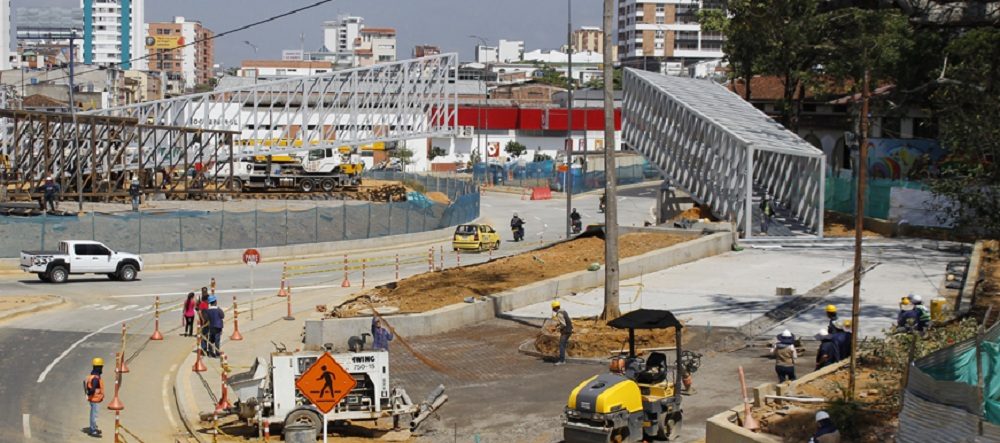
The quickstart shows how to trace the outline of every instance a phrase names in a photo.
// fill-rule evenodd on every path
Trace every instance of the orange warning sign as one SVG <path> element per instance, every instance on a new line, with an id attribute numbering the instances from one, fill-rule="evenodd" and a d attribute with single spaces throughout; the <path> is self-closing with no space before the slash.
<path id="1" fill-rule="evenodd" d="M 319 410 L 325 414 L 331 411 L 343 398 L 347 396 L 356 385 L 355 379 L 342 367 L 335 361 L 329 353 L 324 353 L 307 371 L 302 374 L 296 382 L 296 386 L 302 394 L 316 406 Z"/>

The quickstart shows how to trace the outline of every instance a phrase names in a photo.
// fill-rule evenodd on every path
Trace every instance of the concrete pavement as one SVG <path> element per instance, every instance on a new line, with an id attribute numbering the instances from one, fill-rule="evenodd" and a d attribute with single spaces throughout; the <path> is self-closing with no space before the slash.
<path id="1" fill-rule="evenodd" d="M 126 418 L 124 423 L 146 441 L 172 441 L 169 436 L 180 432 L 180 424 L 172 423 L 163 406 L 170 403 L 172 394 L 163 390 L 164 376 L 191 349 L 190 344 L 170 337 L 163 343 L 144 343 L 152 329 L 152 300 L 158 294 L 165 306 L 179 303 L 187 292 L 208 284 L 211 277 L 216 277 L 221 304 L 228 308 L 233 294 L 238 294 L 241 305 L 241 324 L 249 306 L 273 299 L 281 273 L 281 264 L 264 258 L 264 262 L 253 271 L 257 289 L 252 298 L 249 293 L 249 272 L 245 266 L 208 266 L 143 272 L 139 281 L 129 283 L 113 282 L 103 278 L 75 278 L 60 286 L 44 284 L 28 274 L 0 277 L 0 294 L 40 294 L 56 292 L 68 302 L 52 310 L 5 321 L 0 328 L 0 351 L 17 358 L 5 358 L 0 364 L 0 368 L 6 376 L 0 380 L 0 393 L 10 400 L 0 403 L 0 428 L 21 431 L 8 434 L 10 441 L 76 441 L 83 435 L 80 431 L 86 424 L 86 406 L 79 389 L 92 357 L 100 356 L 110 363 L 119 347 L 120 322 L 130 322 L 127 354 L 136 356 L 131 363 L 136 370 L 125 378 L 123 397 L 127 408 L 123 417 L 143 417 L 138 423 Z M 533 245 L 511 243 L 507 222 L 515 210 L 528 219 L 528 237 L 530 241 L 556 241 L 564 236 L 565 200 L 527 201 L 516 195 L 485 194 L 482 205 L 482 220 L 493 223 L 503 236 L 500 254 L 515 253 Z M 308 286 L 320 291 L 330 290 L 326 298 L 340 293 L 341 272 L 296 276 L 292 282 L 298 295 Z M 650 198 L 626 196 L 619 218 L 621 224 L 641 226 L 654 202 Z M 576 200 L 585 222 L 598 222 L 597 196 L 578 196 Z M 369 284 L 392 281 L 395 271 L 389 267 L 368 270 Z M 337 262 L 343 251 L 331 250 L 331 257 L 318 257 L 298 262 L 302 264 Z M 401 266 L 401 276 L 427 271 L 425 262 Z M 165 328 L 179 324 L 179 312 L 166 312 L 162 320 Z M 486 254 L 467 254 L 462 257 L 463 265 L 487 260 Z M 100 424 L 105 430 L 112 429 L 111 415 L 102 410 Z M 303 294 L 296 309 L 309 310 L 314 304 Z M 427 246 L 410 248 L 400 246 L 400 254 L 426 252 Z M 386 254 L 378 251 L 355 254 L 352 259 Z M 437 250 L 450 248 L 447 240 L 432 245 Z M 356 286 L 359 276 L 355 270 L 351 277 Z M 453 264 L 450 253 L 445 261 L 448 266 Z M 144 386 L 135 398 L 135 386 Z M 114 379 L 109 369 L 106 381 Z"/>

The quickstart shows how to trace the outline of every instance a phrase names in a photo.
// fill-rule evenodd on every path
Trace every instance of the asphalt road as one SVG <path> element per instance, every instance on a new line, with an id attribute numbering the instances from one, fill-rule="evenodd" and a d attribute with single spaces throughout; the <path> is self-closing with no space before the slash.
<path id="1" fill-rule="evenodd" d="M 81 429 L 87 426 L 87 405 L 81 389 L 82 381 L 89 371 L 91 358 L 99 356 L 106 360 L 105 383 L 109 391 L 113 388 L 111 365 L 120 346 L 122 321 L 129 324 L 126 353 L 133 358 L 129 365 L 142 364 L 144 359 L 155 359 L 154 367 L 167 373 L 172 355 L 168 352 L 152 352 L 142 345 L 152 331 L 153 301 L 158 294 L 167 311 L 182 301 L 187 292 L 206 285 L 215 276 L 221 305 L 229 307 L 232 295 L 239 295 L 241 317 L 253 302 L 260 303 L 263 298 L 273 298 L 282 272 L 282 263 L 265 258 L 254 271 L 255 291 L 250 295 L 250 273 L 247 267 L 234 265 L 145 271 L 135 283 L 110 282 L 106 277 L 74 276 L 64 285 L 44 284 L 29 274 L 0 277 L 0 295 L 5 296 L 51 294 L 65 297 L 66 303 L 55 309 L 8 320 L 0 324 L 0 352 L 5 356 L 0 362 L 0 396 L 0 429 L 5 429 L 2 441 L 61 442 L 86 439 Z M 562 239 L 565 229 L 565 200 L 525 201 L 516 195 L 487 194 L 482 198 L 481 211 L 483 220 L 497 228 L 503 241 L 499 254 L 516 253 L 541 242 Z M 649 216 L 654 200 L 639 190 L 631 190 L 619 199 L 619 224 L 641 226 Z M 340 287 L 342 270 L 294 277 L 296 290 Z M 602 222 L 604 216 L 596 213 L 598 199 L 597 195 L 575 196 L 575 205 L 584 217 L 584 224 Z M 526 244 L 512 243 L 507 222 L 514 211 L 527 221 Z M 427 244 L 383 251 L 364 251 L 351 253 L 351 259 L 398 253 L 405 255 L 427 252 Z M 169 394 L 156 386 L 141 387 L 150 402 L 167 406 Z M 392 266 L 368 270 L 368 278 L 373 281 L 390 281 L 395 277 Z M 338 263 L 344 251 L 331 251 L 331 257 L 295 261 L 291 264 Z M 427 271 L 426 261 L 400 266 L 401 277 Z M 488 260 L 487 254 L 462 254 L 462 265 Z M 113 429 L 113 417 L 102 408 L 100 424 L 105 431 Z M 179 312 L 165 312 L 163 322 L 176 327 Z M 177 428 L 174 417 L 159 417 L 164 424 L 156 429 Z M 431 245 L 437 250 L 451 248 L 447 241 Z M 454 255 L 447 252 L 445 266 L 453 266 Z M 356 284 L 360 276 L 355 272 L 351 278 Z M 107 431 L 103 440 L 112 440 Z M 157 417 L 145 417 L 147 422 Z"/>

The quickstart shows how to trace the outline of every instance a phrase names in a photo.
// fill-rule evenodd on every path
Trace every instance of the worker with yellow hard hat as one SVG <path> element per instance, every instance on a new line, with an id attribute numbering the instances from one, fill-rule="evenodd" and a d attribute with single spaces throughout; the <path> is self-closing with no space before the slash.
<path id="1" fill-rule="evenodd" d="M 831 304 L 827 304 L 825 308 L 825 312 L 828 319 L 828 324 L 826 329 L 831 333 L 836 329 L 836 323 L 838 319 L 837 309 L 835 305 Z"/>
<path id="2" fill-rule="evenodd" d="M 103 369 L 104 363 L 103 359 L 99 357 L 92 358 L 92 369 L 90 375 L 87 376 L 84 382 L 84 390 L 90 407 L 88 435 L 99 438 L 103 435 L 97 425 L 97 415 L 100 405 L 104 398 L 104 385 L 101 376 Z"/>
<path id="3" fill-rule="evenodd" d="M 554 319 L 556 321 L 557 327 L 560 334 L 559 345 L 559 355 L 555 365 L 561 365 L 565 363 L 566 350 L 569 339 L 573 331 L 572 321 L 569 315 L 565 310 L 561 308 L 561 304 L 557 299 L 550 303 Z"/>
<path id="4" fill-rule="evenodd" d="M 900 304 L 899 303 L 900 310 L 897 321 L 897 332 L 911 332 L 915 331 L 919 332 L 923 332 L 927 324 L 921 320 L 921 312 L 915 308 L 909 297 L 902 297 Z"/>

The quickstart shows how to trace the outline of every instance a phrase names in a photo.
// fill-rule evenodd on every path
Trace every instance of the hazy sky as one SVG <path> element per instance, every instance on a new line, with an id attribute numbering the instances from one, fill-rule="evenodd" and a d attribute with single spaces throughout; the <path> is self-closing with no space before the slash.
<path id="1" fill-rule="evenodd" d="M 299 49 L 301 33 L 305 33 L 305 50 L 316 50 L 322 46 L 322 23 L 347 13 L 364 17 L 366 25 L 376 27 L 394 27 L 397 31 L 398 58 L 409 58 L 415 44 L 436 44 L 445 52 L 459 52 L 463 61 L 473 59 L 476 41 L 468 36 L 472 34 L 480 35 L 495 45 L 498 39 L 525 40 L 525 50 L 557 48 L 566 42 L 566 0 L 337 0 L 322 6 L 216 40 L 216 62 L 235 67 L 241 60 L 255 58 L 253 50 L 242 42 L 248 40 L 260 48 L 256 58 L 280 59 L 281 49 Z M 221 32 L 311 3 L 316 0 L 146 0 L 145 21 L 171 21 L 177 14 L 189 20 L 197 20 L 214 31 Z M 597 26 L 601 24 L 602 0 L 572 0 L 574 28 L 584 25 Z M 45 6 L 79 7 L 79 0 L 12 0 L 12 7 Z"/>

